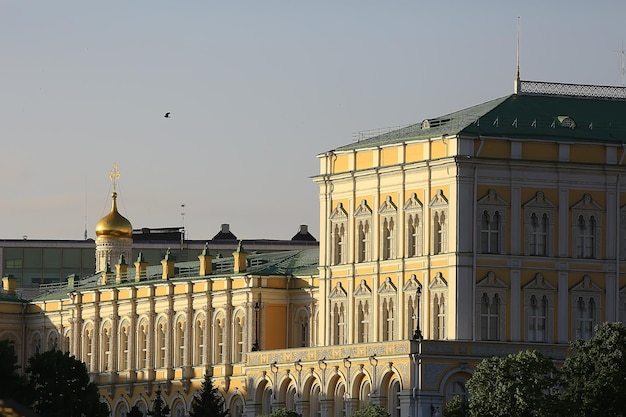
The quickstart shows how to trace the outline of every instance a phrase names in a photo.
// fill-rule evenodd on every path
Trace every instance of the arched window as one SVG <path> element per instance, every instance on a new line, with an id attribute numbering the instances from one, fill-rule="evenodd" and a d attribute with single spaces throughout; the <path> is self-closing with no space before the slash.
<path id="1" fill-rule="evenodd" d="M 392 298 L 384 298 L 382 301 L 382 341 L 390 341 L 394 339 L 394 304 Z"/>
<path id="2" fill-rule="evenodd" d="M 157 324 L 156 331 L 156 361 L 155 368 L 165 368 L 166 350 L 167 346 L 166 345 L 166 325 L 164 319 Z"/>
<path id="3" fill-rule="evenodd" d="M 205 325 L 205 321 L 204 317 L 200 317 L 195 321 L 194 332 L 194 365 L 202 365 L 205 357 L 206 357 L 205 351 L 204 340 Z"/>
<path id="4" fill-rule="evenodd" d="M 357 343 L 369 343 L 369 303 L 367 299 L 363 299 L 358 301 L 357 314 L 357 321 L 358 319 L 357 327 L 358 331 L 357 338 Z"/>
<path id="5" fill-rule="evenodd" d="M 175 332 L 174 343 L 175 341 L 174 352 L 174 367 L 180 367 L 184 365 L 184 358 L 185 338 L 185 334 L 186 324 L 184 320 L 179 320 L 176 325 Z"/>
<path id="6" fill-rule="evenodd" d="M 136 345 L 137 351 L 137 369 L 146 369 L 150 367 L 148 360 L 147 350 L 148 336 L 148 326 L 146 321 L 142 321 L 139 325 L 137 329 L 137 341 Z"/>
<path id="7" fill-rule="evenodd" d="M 545 295 L 538 300 L 536 296 L 532 295 L 530 299 L 529 331 L 529 341 L 534 342 L 546 342 L 546 325 L 547 319 L 548 301 Z"/>
<path id="8" fill-rule="evenodd" d="M 234 326 L 233 354 L 233 362 L 242 362 L 243 360 L 244 326 L 244 318 L 242 314 L 237 314 L 234 320 Z"/>
<path id="9" fill-rule="evenodd" d="M 214 324 L 214 329 L 213 333 L 214 337 L 214 355 L 213 362 L 219 364 L 224 363 L 225 343 L 224 336 L 224 317 L 220 315 L 215 319 Z"/>
<path id="10" fill-rule="evenodd" d="M 126 370 L 130 369 L 130 356 L 129 333 L 129 326 L 126 322 L 120 327 L 119 338 L 119 345 L 118 368 L 120 370 Z"/>
<path id="11" fill-rule="evenodd" d="M 487 293 L 483 293 L 481 301 L 481 340 L 499 340 L 499 320 L 500 300 L 498 294 L 495 294 L 491 299 Z"/>

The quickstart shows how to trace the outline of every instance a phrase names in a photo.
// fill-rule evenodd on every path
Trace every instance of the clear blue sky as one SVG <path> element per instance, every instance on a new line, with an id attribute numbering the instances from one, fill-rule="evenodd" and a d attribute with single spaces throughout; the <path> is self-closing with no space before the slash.
<path id="1" fill-rule="evenodd" d="M 225 222 L 239 238 L 291 238 L 300 224 L 308 224 L 312 233 L 319 238 L 318 188 L 309 178 L 319 172 L 316 155 L 352 141 L 353 132 L 414 123 L 512 93 L 515 70 L 517 16 L 521 16 L 521 64 L 522 79 L 594 84 L 621 85 L 620 52 L 626 40 L 626 1 L 474 1 L 222 1 L 110 1 L 106 2 L 5 0 L 0 3 L 0 190 L 0 238 L 82 239 L 86 222 L 89 237 L 94 237 L 95 223 L 110 210 L 109 173 L 115 162 L 120 167 L 120 210 L 136 228 L 182 226 L 181 204 L 185 204 L 185 219 L 189 239 L 210 239 Z"/>

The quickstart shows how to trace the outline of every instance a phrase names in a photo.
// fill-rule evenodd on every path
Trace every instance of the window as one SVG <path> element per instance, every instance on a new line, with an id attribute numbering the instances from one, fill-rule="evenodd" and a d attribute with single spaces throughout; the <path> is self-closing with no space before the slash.
<path id="1" fill-rule="evenodd" d="M 554 223 L 556 207 L 552 202 L 545 197 L 543 192 L 538 191 L 533 199 L 524 204 L 524 254 L 531 256 L 554 256 Z"/>
<path id="2" fill-rule="evenodd" d="M 601 310 L 600 304 L 603 292 L 601 288 L 592 281 L 590 276 L 585 275 L 580 283 L 575 286 L 571 289 L 571 299 L 572 311 L 571 313 L 573 321 L 572 326 L 572 339 L 579 339 L 588 340 L 593 336 L 595 326 L 600 322 Z"/>
<path id="3" fill-rule="evenodd" d="M 118 370 L 126 370 L 130 369 L 130 360 L 129 329 L 129 325 L 126 321 L 120 328 L 119 339 L 119 351 Z"/>
<path id="4" fill-rule="evenodd" d="M 357 327 L 358 331 L 357 336 L 357 343 L 369 343 L 369 304 L 368 300 L 359 300 L 357 310 Z"/>
<path id="5" fill-rule="evenodd" d="M 233 345 L 233 362 L 243 362 L 243 354 L 244 332 L 244 317 L 242 313 L 238 313 L 234 320 L 234 327 L 233 332 L 234 336 Z"/>
<path id="6" fill-rule="evenodd" d="M 432 338 L 442 340 L 446 339 L 446 304 L 447 290 L 448 288 L 447 283 L 440 272 L 437 272 L 434 279 L 429 286 L 430 297 L 432 332 Z"/>
<path id="7" fill-rule="evenodd" d="M 370 223 L 372 215 L 372 212 L 368 205 L 366 200 L 362 200 L 360 205 L 355 211 L 354 216 L 356 220 L 357 236 L 357 257 L 356 255 L 357 262 L 365 262 L 371 260 L 371 228 Z"/>
<path id="8" fill-rule="evenodd" d="M 345 307 L 343 302 L 339 302 L 334 305 L 332 313 L 333 315 L 333 335 L 334 343 L 339 345 L 346 343 L 346 332 L 345 311 Z"/>
<path id="9" fill-rule="evenodd" d="M 482 198 L 477 202 L 479 218 L 477 220 L 477 224 L 479 232 L 479 247 L 481 253 L 490 254 L 496 254 L 503 253 L 504 242 L 505 218 L 507 203 L 499 197 L 494 189 L 490 189 L 485 197 Z"/>
<path id="10" fill-rule="evenodd" d="M 476 330 L 479 331 L 477 338 L 481 340 L 503 340 L 503 336 L 505 331 L 505 314 L 506 310 L 505 306 L 507 285 L 490 270 L 486 277 L 477 283 L 476 298 L 476 321 L 481 326 Z"/>
<path id="11" fill-rule="evenodd" d="M 438 190 L 435 196 L 430 202 L 432 230 L 432 238 L 431 253 L 435 255 L 447 252 L 447 226 L 448 202 L 442 190 Z"/>
<path id="12" fill-rule="evenodd" d="M 160 321 L 157 326 L 156 339 L 157 343 L 156 356 L 156 365 L 155 363 L 156 368 L 165 368 L 166 352 L 166 326 L 164 321 Z"/>
<path id="13" fill-rule="evenodd" d="M 195 322 L 194 341 L 194 365 L 199 365 L 203 364 L 206 356 L 205 352 L 204 337 L 205 320 L 204 317 L 198 317 Z"/>
<path id="14" fill-rule="evenodd" d="M 526 332 L 526 340 L 530 342 L 552 342 L 553 324 L 554 297 L 555 289 L 548 281 L 546 281 L 541 273 L 537 273 L 534 279 L 530 283 L 523 287 L 524 293 Z"/>
<path id="15" fill-rule="evenodd" d="M 530 309 L 528 331 L 528 339 L 532 342 L 545 342 L 547 338 L 546 335 L 546 330 L 548 303 L 547 297 L 545 295 L 540 298 L 540 301 L 536 295 L 531 295 L 530 302 Z"/>
<path id="16" fill-rule="evenodd" d="M 174 366 L 179 367 L 184 366 L 184 360 L 185 338 L 185 334 L 186 322 L 182 320 L 179 320 L 176 325 L 175 332 L 174 360 Z"/>
<path id="17" fill-rule="evenodd" d="M 584 194 L 583 198 L 576 204 L 572 208 L 572 236 L 575 243 L 575 248 L 572 248 L 577 258 L 594 258 L 596 259 L 600 257 L 600 248 L 602 221 L 602 212 L 605 210 L 595 202 L 593 200 L 590 194 Z"/>
<path id="18" fill-rule="evenodd" d="M 379 210 L 380 217 L 381 237 L 381 259 L 386 260 L 395 258 L 396 234 L 396 223 L 395 219 L 397 214 L 397 209 L 390 196 L 387 196 L 384 203 L 381 206 Z"/>
<path id="19" fill-rule="evenodd" d="M 308 309 L 304 308 L 300 308 L 296 314 L 296 317 L 294 321 L 293 344 L 294 347 L 305 347 L 309 346 L 309 337 L 310 339 L 309 330 L 309 316 Z"/>
<path id="20" fill-rule="evenodd" d="M 225 359 L 224 356 L 225 343 L 224 326 L 224 320 L 223 316 L 218 316 L 214 322 L 214 332 L 213 330 L 214 338 L 214 363 L 219 364 L 223 364 Z"/>
<path id="21" fill-rule="evenodd" d="M 336 208 L 332 212 L 330 217 L 331 223 L 331 247 L 332 249 L 330 262 L 333 266 L 347 262 L 347 214 L 343 207 L 343 203 L 338 203 Z"/>
<path id="22" fill-rule="evenodd" d="M 487 293 L 483 293 L 481 300 L 481 340 L 499 340 L 499 319 L 500 299 L 496 293 L 491 299 Z"/>
<path id="23" fill-rule="evenodd" d="M 358 262 L 364 262 L 370 260 L 370 225 L 368 220 L 360 220 L 357 225 L 358 233 L 358 252 L 357 256 Z"/>
<path id="24" fill-rule="evenodd" d="M 382 341 L 390 341 L 394 340 L 394 304 L 393 300 L 389 298 L 382 299 Z"/>
<path id="25" fill-rule="evenodd" d="M 446 338 L 445 327 L 445 296 L 442 294 L 435 294 L 433 299 L 434 303 L 434 338 L 442 340 Z"/>
<path id="26" fill-rule="evenodd" d="M 102 327 L 102 337 L 100 345 L 102 349 L 102 354 L 100 366 L 100 372 L 107 372 L 111 370 L 111 327 Z"/>
<path id="27" fill-rule="evenodd" d="M 138 325 L 137 336 L 137 366 L 139 369 L 144 368 L 149 368 L 148 357 L 147 353 L 148 331 L 148 327 L 147 322 L 143 321 Z"/>

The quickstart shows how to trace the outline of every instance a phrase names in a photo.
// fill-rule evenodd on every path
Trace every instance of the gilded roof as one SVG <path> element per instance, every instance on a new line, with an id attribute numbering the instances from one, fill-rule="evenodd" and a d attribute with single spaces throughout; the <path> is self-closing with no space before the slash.
<path id="1" fill-rule="evenodd" d="M 112 207 L 110 212 L 100 220 L 98 222 L 96 226 L 96 236 L 119 237 L 132 238 L 132 226 L 129 220 L 127 219 L 118 212 L 116 203 L 117 193 L 113 191 L 112 198 Z"/>

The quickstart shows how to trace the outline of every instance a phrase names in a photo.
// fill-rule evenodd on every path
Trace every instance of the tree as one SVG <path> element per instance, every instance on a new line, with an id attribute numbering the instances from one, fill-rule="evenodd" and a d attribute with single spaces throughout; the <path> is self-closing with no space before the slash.
<path id="1" fill-rule="evenodd" d="M 259 417 L 302 417 L 302 415 L 292 410 L 289 410 L 285 408 L 275 409 L 271 414 L 267 415 L 261 416 Z"/>
<path id="2" fill-rule="evenodd" d="M 450 401 L 446 403 L 443 409 L 442 416 L 445 417 L 469 417 L 469 406 L 468 401 L 459 395 L 455 395 Z"/>
<path id="3" fill-rule="evenodd" d="M 355 412 L 351 417 L 390 417 L 390 414 L 386 412 L 384 408 L 378 405 L 368 404 L 368 405 Z"/>
<path id="4" fill-rule="evenodd" d="M 154 400 L 152 410 L 147 412 L 147 416 L 158 417 L 168 417 L 170 413 L 170 409 L 169 408 L 163 399 L 162 394 L 160 387 L 156 391 L 155 399 Z"/>
<path id="5" fill-rule="evenodd" d="M 194 397 L 191 406 L 190 417 L 226 417 L 229 411 L 224 409 L 224 403 L 217 387 L 213 385 L 212 380 L 208 373 L 205 373 L 201 390 Z"/>
<path id="6" fill-rule="evenodd" d="M 557 383 L 556 370 L 550 359 L 546 358 L 538 352 L 525 350 L 505 357 L 494 357 L 486 359 L 479 363 L 472 377 L 467 383 L 467 387 L 471 395 L 469 400 L 470 416 L 475 417 L 485 416 L 496 417 L 528 417 L 553 415 L 556 409 L 558 400 L 556 393 Z"/>
<path id="7" fill-rule="evenodd" d="M 27 379 L 18 373 L 19 366 L 17 364 L 18 359 L 15 350 L 14 342 L 7 340 L 0 340 L 0 398 L 10 398 L 22 404 L 26 405 L 31 403 L 28 393 L 27 384 Z"/>
<path id="8" fill-rule="evenodd" d="M 596 326 L 594 335 L 589 341 L 579 340 L 571 344 L 572 355 L 566 359 L 562 368 L 562 396 L 563 404 L 567 406 L 568 416 L 604 416 L 608 417 L 617 416 L 626 416 L 626 360 L 626 328 L 619 322 L 605 323 Z"/>
<path id="9" fill-rule="evenodd" d="M 28 360 L 29 364 L 27 368 L 31 388 L 33 391 L 35 403 L 34 407 L 36 412 L 42 417 L 80 417 L 84 416 L 97 417 L 108 417 L 109 413 L 108 405 L 100 401 L 97 386 L 89 381 L 89 376 L 85 364 L 68 353 L 54 350 L 34 355 Z"/>

